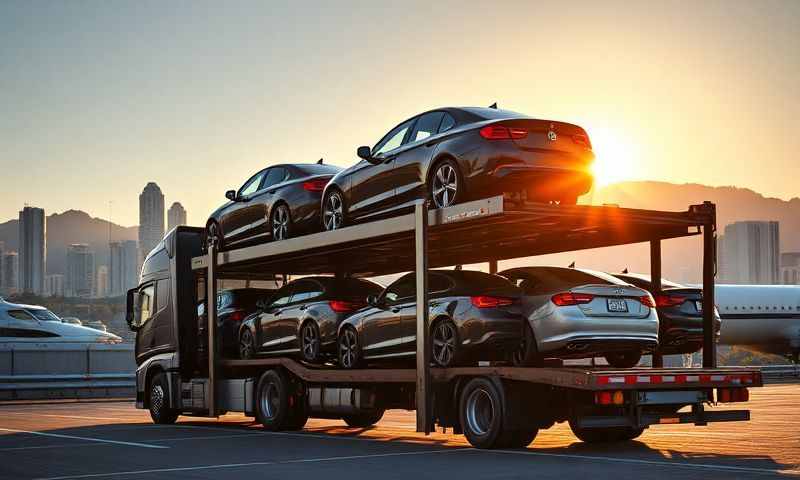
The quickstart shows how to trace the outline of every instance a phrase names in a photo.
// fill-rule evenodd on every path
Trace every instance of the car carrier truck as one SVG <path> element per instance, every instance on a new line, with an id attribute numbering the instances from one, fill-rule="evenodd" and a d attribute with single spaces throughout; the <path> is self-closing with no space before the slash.
<path id="1" fill-rule="evenodd" d="M 219 252 L 213 237 L 206 242 L 204 229 L 180 226 L 170 231 L 144 262 L 139 286 L 128 292 L 127 319 L 136 334 L 136 407 L 147 408 L 156 423 L 173 423 L 179 415 L 214 417 L 233 410 L 256 418 L 266 430 L 301 430 L 309 417 L 342 418 L 350 426 L 367 427 L 379 421 L 386 409 L 416 410 L 417 431 L 428 433 L 438 426 L 464 434 L 473 446 L 483 448 L 510 448 L 530 445 L 539 430 L 567 421 L 578 438 L 587 442 L 632 440 L 652 425 L 749 420 L 749 410 L 717 407 L 721 404 L 748 401 L 749 388 L 762 386 L 759 369 L 716 366 L 713 331 L 716 207 L 709 202 L 678 212 L 627 209 L 614 206 L 570 206 L 504 202 L 499 196 L 430 211 L 422 200 L 406 215 L 280 241 Z M 653 366 L 621 370 L 553 365 L 531 368 L 494 365 L 453 368 L 431 368 L 428 340 L 428 269 L 488 262 L 491 272 L 497 270 L 497 261 L 544 254 L 643 242 L 650 244 L 653 285 L 661 283 L 661 241 L 702 234 L 704 342 L 702 368 L 661 368 L 661 358 L 653 357 Z M 217 290 L 222 280 L 258 281 L 288 275 L 324 274 L 370 276 L 407 271 L 416 272 L 417 336 L 416 368 L 367 368 L 348 371 L 331 366 L 311 366 L 289 357 L 244 360 L 221 358 L 216 330 Z M 207 321 L 197 316 L 197 306 L 204 301 Z"/>

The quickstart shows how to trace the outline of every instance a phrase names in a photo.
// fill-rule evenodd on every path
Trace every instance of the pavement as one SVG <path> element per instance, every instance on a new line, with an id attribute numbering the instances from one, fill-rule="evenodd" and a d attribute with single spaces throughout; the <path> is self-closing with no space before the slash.
<path id="1" fill-rule="evenodd" d="M 470 448 L 463 436 L 438 432 L 427 437 L 414 431 L 414 412 L 392 411 L 373 429 L 350 429 L 342 421 L 311 419 L 303 432 L 269 433 L 241 414 L 228 414 L 217 420 L 182 416 L 174 426 L 153 425 L 146 410 L 136 410 L 131 401 L 0 403 L 0 479 L 186 479 L 293 478 L 346 479 L 375 477 L 381 480 L 408 478 L 535 478 L 564 480 L 594 478 L 633 479 L 639 480 L 656 478 L 705 479 L 757 478 L 773 476 L 800 478 L 800 385 L 772 385 L 751 390 L 752 421 L 713 424 L 708 426 L 668 425 L 650 427 L 637 441 L 616 444 L 586 445 L 577 440 L 563 423 L 540 433 L 528 449 L 489 451 Z"/>

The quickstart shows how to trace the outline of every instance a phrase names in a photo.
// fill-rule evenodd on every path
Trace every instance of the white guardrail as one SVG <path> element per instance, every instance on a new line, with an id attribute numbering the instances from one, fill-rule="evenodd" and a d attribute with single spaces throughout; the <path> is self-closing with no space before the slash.
<path id="1" fill-rule="evenodd" d="M 115 344 L 39 343 L 0 343 L 0 400 L 131 397 L 135 396 L 135 373 L 134 348 L 132 344 Z"/>
<path id="2" fill-rule="evenodd" d="M 764 383 L 795 383 L 800 382 L 800 365 L 770 365 L 760 367 L 762 372 L 762 376 Z"/>

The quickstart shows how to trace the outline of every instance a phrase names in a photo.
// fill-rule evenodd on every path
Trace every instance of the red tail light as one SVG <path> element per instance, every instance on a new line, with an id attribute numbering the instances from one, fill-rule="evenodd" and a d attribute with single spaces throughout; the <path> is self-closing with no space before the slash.
<path id="1" fill-rule="evenodd" d="M 246 316 L 244 311 L 238 310 L 233 312 L 227 317 L 232 321 L 235 322 L 241 322 L 245 317 Z"/>
<path id="2" fill-rule="evenodd" d="M 656 295 L 655 300 L 656 306 L 661 307 L 671 307 L 680 305 L 684 303 L 687 297 L 675 295 Z"/>
<path id="3" fill-rule="evenodd" d="M 586 135 L 580 134 L 575 134 L 571 136 L 574 143 L 575 143 L 583 146 L 590 150 L 592 149 L 591 144 L 588 137 Z"/>
<path id="4" fill-rule="evenodd" d="M 485 296 L 472 296 L 471 301 L 472 305 L 478 308 L 491 308 L 511 305 L 514 299 L 505 297 Z"/>
<path id="5" fill-rule="evenodd" d="M 317 179 L 313 180 L 310 180 L 303 183 L 303 188 L 307 191 L 315 192 L 319 192 L 323 191 L 329 180 L 327 179 Z"/>
<path id="6" fill-rule="evenodd" d="M 527 130 L 519 128 L 508 127 L 501 125 L 495 125 L 497 124 L 484 127 L 478 131 L 483 138 L 490 140 L 519 139 L 525 138 L 528 134 Z"/>
<path id="7" fill-rule="evenodd" d="M 330 309 L 337 313 L 346 313 L 355 311 L 363 307 L 362 303 L 340 300 L 333 300 L 329 302 Z"/>
<path id="8" fill-rule="evenodd" d="M 657 305 L 652 296 L 648 295 L 643 296 L 639 298 L 640 303 L 650 308 L 654 308 Z"/>
<path id="9" fill-rule="evenodd" d="M 568 306 L 572 305 L 585 304 L 590 302 L 594 299 L 594 295 L 591 294 L 579 293 L 564 292 L 556 294 L 551 297 L 551 301 L 558 306 Z"/>

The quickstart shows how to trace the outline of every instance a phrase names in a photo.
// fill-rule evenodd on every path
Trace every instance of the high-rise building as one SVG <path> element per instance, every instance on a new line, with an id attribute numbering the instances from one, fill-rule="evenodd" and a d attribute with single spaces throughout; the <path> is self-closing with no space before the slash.
<path id="1" fill-rule="evenodd" d="M 168 223 L 167 232 L 178 226 L 187 224 L 187 215 L 186 211 L 182 205 L 178 202 L 174 202 L 169 209 L 167 215 Z"/>
<path id="2" fill-rule="evenodd" d="M 164 196 L 157 184 L 153 182 L 149 182 L 145 187 L 139 198 L 139 265 L 142 265 L 144 259 L 149 253 L 160 241 L 164 235 Z"/>
<path id="3" fill-rule="evenodd" d="M 3 258 L 5 251 L 5 243 L 2 241 L 0 241 L 0 292 L 2 292 L 3 286 L 3 279 L 2 275 L 3 267 Z"/>
<path id="4" fill-rule="evenodd" d="M 18 286 L 21 291 L 39 294 L 44 293 L 46 246 L 46 235 L 45 214 L 43 208 L 25 207 L 19 214 L 19 279 Z"/>
<path id="5" fill-rule="evenodd" d="M 18 292 L 18 271 L 19 261 L 17 252 L 5 251 L 2 256 L 0 275 L 2 286 L 0 289 L 3 295 L 11 295 Z"/>
<path id="6" fill-rule="evenodd" d="M 139 275 L 137 242 L 132 240 L 110 243 L 109 276 L 109 296 L 120 296 L 126 294 L 127 290 L 131 289 L 137 285 Z"/>
<path id="7" fill-rule="evenodd" d="M 781 283 L 791 285 L 800 285 L 800 252 L 786 252 L 781 254 L 781 264 L 780 269 Z"/>
<path id="8" fill-rule="evenodd" d="M 45 276 L 45 293 L 50 296 L 63 297 L 65 292 L 64 289 L 65 278 L 63 274 L 51 274 Z"/>
<path id="9" fill-rule="evenodd" d="M 779 223 L 774 221 L 743 221 L 727 225 L 718 240 L 718 250 L 719 282 L 735 284 L 780 284 L 779 254 L 780 250 L 779 235 Z"/>
<path id="10" fill-rule="evenodd" d="M 99 298 L 104 298 L 108 296 L 109 292 L 109 276 L 108 267 L 105 265 L 101 265 L 97 267 L 97 270 L 95 288 L 95 296 Z"/>
<path id="11" fill-rule="evenodd" d="M 95 276 L 94 254 L 86 244 L 71 244 L 67 250 L 67 270 L 65 286 L 66 296 L 71 297 L 90 297 L 93 295 Z"/>

